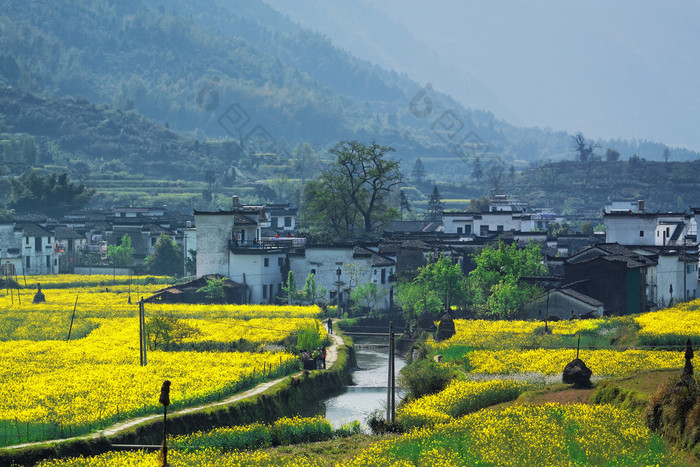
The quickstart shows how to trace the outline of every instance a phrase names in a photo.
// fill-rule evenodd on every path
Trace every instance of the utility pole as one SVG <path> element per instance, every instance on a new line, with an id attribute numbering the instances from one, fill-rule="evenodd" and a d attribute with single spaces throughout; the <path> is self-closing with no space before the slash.
<path id="1" fill-rule="evenodd" d="M 390 322 L 389 337 L 389 351 L 388 374 L 387 406 L 386 420 L 387 424 L 395 422 L 395 386 L 394 353 L 395 353 L 394 342 L 393 321 Z"/>
<path id="2" fill-rule="evenodd" d="M 683 276 L 684 282 L 683 280 L 684 287 L 683 285 L 684 295 L 684 301 L 687 301 L 688 297 L 687 290 L 687 236 L 684 236 L 683 247 L 683 261 L 684 267 L 683 272 Z"/>
<path id="3" fill-rule="evenodd" d="M 140 353 L 140 366 L 147 366 L 147 346 L 145 324 L 145 314 L 143 298 L 142 296 L 139 302 L 139 331 Z"/>
<path id="4" fill-rule="evenodd" d="M 341 268 L 339 266 L 336 271 L 337 278 L 336 287 L 337 285 L 336 303 L 338 316 L 340 316 L 340 286 L 341 284 L 340 279 L 342 272 Z"/>
<path id="5" fill-rule="evenodd" d="M 77 306 L 78 298 L 79 295 L 76 295 L 76 298 L 72 315 L 69 330 L 67 340 L 70 340 L 71 333 L 75 315 L 76 310 Z"/>

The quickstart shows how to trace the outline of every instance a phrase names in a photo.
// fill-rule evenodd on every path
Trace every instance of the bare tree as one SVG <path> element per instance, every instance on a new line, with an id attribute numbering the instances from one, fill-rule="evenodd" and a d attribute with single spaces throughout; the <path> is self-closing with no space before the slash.
<path id="1" fill-rule="evenodd" d="M 578 132 L 576 135 L 572 136 L 572 152 L 574 152 L 576 156 L 576 159 L 582 162 L 586 162 L 591 159 L 595 159 L 594 149 L 601 147 L 597 144 L 588 143 L 582 133 Z"/>

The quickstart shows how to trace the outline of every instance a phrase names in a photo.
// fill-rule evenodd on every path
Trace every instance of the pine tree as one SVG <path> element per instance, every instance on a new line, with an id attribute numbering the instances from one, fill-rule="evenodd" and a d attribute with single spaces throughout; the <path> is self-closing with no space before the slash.
<path id="1" fill-rule="evenodd" d="M 413 170 L 412 170 L 411 174 L 416 184 L 420 184 L 423 183 L 426 173 L 424 166 L 421 159 L 417 158 L 414 164 Z"/>
<path id="2" fill-rule="evenodd" d="M 478 182 L 482 181 L 483 175 L 483 168 L 481 164 L 480 158 L 478 156 L 474 158 L 472 169 L 472 178 Z"/>
<path id="3" fill-rule="evenodd" d="M 442 198 L 436 186 L 435 185 L 433 191 L 431 194 L 428 201 L 428 208 L 426 218 L 426 220 L 433 221 L 439 221 L 442 217 L 442 213 L 444 209 L 444 203 L 442 202 Z"/>
<path id="4" fill-rule="evenodd" d="M 400 210 L 403 217 L 403 215 L 404 211 L 409 212 L 411 212 L 411 207 L 409 202 L 406 196 L 404 191 L 400 191 Z"/>

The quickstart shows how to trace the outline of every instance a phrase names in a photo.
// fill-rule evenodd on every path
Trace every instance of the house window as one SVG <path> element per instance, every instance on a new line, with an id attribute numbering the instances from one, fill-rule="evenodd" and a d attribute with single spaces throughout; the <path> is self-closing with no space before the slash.
<path id="1" fill-rule="evenodd" d="M 316 270 L 315 268 L 310 270 L 310 274 L 316 275 L 314 274 L 316 274 Z"/>
<path id="2" fill-rule="evenodd" d="M 46 267 L 49 268 L 51 267 L 51 258 L 48 254 L 46 257 Z"/>
<path id="3" fill-rule="evenodd" d="M 644 231 L 642 230 L 640 230 L 639 235 L 640 237 L 644 237 Z"/>
<path id="4" fill-rule="evenodd" d="M 267 299 L 267 293 L 268 291 L 267 286 L 268 285 L 264 284 L 262 290 L 262 295 L 263 299 Z"/>
<path id="5" fill-rule="evenodd" d="M 151 243 L 150 241 L 152 248 L 155 244 L 157 239 L 154 237 L 152 237 L 151 239 Z"/>
<path id="6" fill-rule="evenodd" d="M 29 237 L 25 237 L 25 244 L 28 245 L 29 245 L 30 242 Z"/>
<path id="7" fill-rule="evenodd" d="M 484 236 L 488 235 L 489 227 L 488 225 L 481 225 L 480 228 L 480 235 L 483 236 Z"/>
<path id="8" fill-rule="evenodd" d="M 463 232 L 462 233 L 462 229 L 463 228 L 459 227 L 457 229 L 457 234 L 462 234 Z"/>
<path id="9" fill-rule="evenodd" d="M 291 227 L 292 225 L 292 218 L 288 216 L 284 218 L 284 226 L 287 227 Z"/>
<path id="10" fill-rule="evenodd" d="M 386 283 L 386 269 L 382 269 L 381 272 L 381 283 L 384 284 Z"/>
<path id="11" fill-rule="evenodd" d="M 42 245 L 42 237 L 35 237 L 34 240 L 35 240 L 34 245 L 35 251 L 41 251 Z"/>
<path id="12" fill-rule="evenodd" d="M 504 230 L 504 226 L 502 225 L 497 225 L 497 231 L 499 232 L 503 232 Z"/>
<path id="13" fill-rule="evenodd" d="M 269 258 L 264 258 L 264 267 L 269 267 Z"/>
<path id="14" fill-rule="evenodd" d="M 278 266 L 282 267 L 284 263 L 284 259 L 283 257 L 279 257 L 278 260 Z"/>
<path id="15" fill-rule="evenodd" d="M 470 225 L 465 225 L 464 229 L 464 233 L 470 235 L 472 232 L 472 226 Z"/>
<path id="16" fill-rule="evenodd" d="M 27 269 L 31 267 L 31 263 L 30 259 L 31 259 L 28 255 L 26 258 L 26 267 Z"/>

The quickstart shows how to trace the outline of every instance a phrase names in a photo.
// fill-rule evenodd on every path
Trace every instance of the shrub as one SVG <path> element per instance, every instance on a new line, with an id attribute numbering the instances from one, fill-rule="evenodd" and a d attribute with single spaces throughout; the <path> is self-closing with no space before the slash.
<path id="1" fill-rule="evenodd" d="M 401 371 L 399 377 L 399 386 L 407 392 L 406 401 L 416 399 L 425 395 L 436 393 L 444 389 L 447 385 L 455 376 L 452 370 L 431 360 L 421 360 L 405 367 Z"/>

